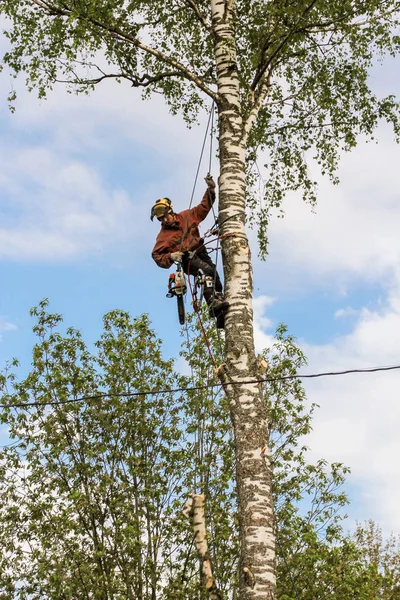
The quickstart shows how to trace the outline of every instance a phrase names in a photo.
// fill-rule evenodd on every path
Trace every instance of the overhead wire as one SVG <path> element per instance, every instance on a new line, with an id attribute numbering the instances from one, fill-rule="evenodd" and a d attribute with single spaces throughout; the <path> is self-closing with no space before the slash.
<path id="1" fill-rule="evenodd" d="M 36 401 L 32 402 L 8 404 L 0 404 L 0 408 L 27 408 L 35 406 L 45 406 L 58 405 L 110 398 L 120 397 L 121 398 L 136 397 L 161 394 L 196 391 L 215 388 L 222 387 L 221 383 L 207 384 L 189 387 L 168 388 L 134 392 L 123 392 L 113 393 L 101 392 L 97 394 L 83 396 L 76 398 L 67 398 L 63 400 L 58 400 L 46 402 Z M 269 377 L 236 381 L 224 382 L 224 387 L 250 384 L 267 383 L 297 379 L 312 379 L 333 376 L 340 376 L 350 374 L 359 374 L 400 370 L 400 365 L 392 365 L 390 366 L 383 366 L 352 369 L 306 374 L 299 374 L 285 375 L 274 377 Z"/>

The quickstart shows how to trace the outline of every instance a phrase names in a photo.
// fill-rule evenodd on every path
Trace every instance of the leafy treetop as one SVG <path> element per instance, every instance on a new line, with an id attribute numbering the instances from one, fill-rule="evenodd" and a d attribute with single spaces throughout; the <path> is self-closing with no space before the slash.
<path id="1" fill-rule="evenodd" d="M 278 207 L 289 190 L 302 190 L 305 200 L 315 203 L 316 185 L 307 168 L 310 158 L 319 164 L 322 172 L 334 179 L 340 152 L 354 147 L 360 134 L 372 137 L 378 121 L 383 118 L 392 124 L 397 139 L 399 135 L 398 104 L 392 95 L 381 98 L 370 88 L 369 73 L 371 67 L 384 56 L 398 54 L 400 39 L 398 32 L 400 6 L 398 0 L 331 0 L 301 0 L 297 2 L 254 0 L 225 0 L 223 17 L 231 31 L 226 50 L 232 57 L 230 68 L 237 74 L 240 88 L 240 114 L 243 124 L 241 143 L 246 147 L 249 164 L 253 164 L 260 150 L 265 151 L 268 171 L 264 202 L 260 202 L 250 193 L 248 197 L 248 210 L 251 222 L 258 223 L 261 254 L 266 252 L 266 231 L 272 207 Z M 2 0 L 0 12 L 8 18 L 5 33 L 9 43 L 3 61 L 15 76 L 25 71 L 28 89 L 37 88 L 40 97 L 44 97 L 58 80 L 79 92 L 88 92 L 105 79 L 126 80 L 134 87 L 142 88 L 144 97 L 161 92 L 173 113 L 181 112 L 187 123 L 192 123 L 208 98 L 214 99 L 219 110 L 226 101 L 219 88 L 216 69 L 215 40 L 216 22 L 212 20 L 212 1 L 177 0 L 173 2 L 136 0 L 121 2 L 114 0 Z"/>

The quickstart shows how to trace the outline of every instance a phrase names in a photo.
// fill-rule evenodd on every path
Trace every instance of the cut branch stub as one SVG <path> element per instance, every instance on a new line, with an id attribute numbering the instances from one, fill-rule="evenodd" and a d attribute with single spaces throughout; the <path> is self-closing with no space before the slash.
<path id="1" fill-rule="evenodd" d="M 202 573 L 204 580 L 204 584 L 211 600 L 222 600 L 222 596 L 217 587 L 213 574 L 211 560 L 208 549 L 208 545 L 206 531 L 205 506 L 205 494 L 191 494 L 185 504 L 183 510 L 184 515 L 191 519 L 195 538 L 195 544 L 202 563 Z"/>

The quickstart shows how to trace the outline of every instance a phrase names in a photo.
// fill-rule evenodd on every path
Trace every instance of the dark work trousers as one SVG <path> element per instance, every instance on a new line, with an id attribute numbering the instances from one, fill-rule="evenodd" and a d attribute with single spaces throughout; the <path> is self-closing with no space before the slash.
<path id="1" fill-rule="evenodd" d="M 193 256 L 192 259 L 187 259 L 184 254 L 182 262 L 183 269 L 186 274 L 197 275 L 199 268 L 203 271 L 205 275 L 212 277 L 214 283 L 215 280 L 215 292 L 222 292 L 223 289 L 222 284 L 215 266 L 210 257 L 205 247 L 201 247 Z M 207 303 L 209 303 L 213 296 L 213 288 L 204 287 L 204 297 Z"/>

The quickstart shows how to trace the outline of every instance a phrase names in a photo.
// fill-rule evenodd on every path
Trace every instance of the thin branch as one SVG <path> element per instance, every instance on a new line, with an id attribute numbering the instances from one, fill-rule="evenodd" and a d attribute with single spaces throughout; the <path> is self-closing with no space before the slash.
<path id="1" fill-rule="evenodd" d="M 132 87 L 146 87 L 163 79 L 174 76 L 183 77 L 182 73 L 179 71 L 173 72 L 169 72 L 163 73 L 153 77 L 145 73 L 142 77 L 136 78 L 123 73 L 111 74 L 104 74 L 96 78 L 86 79 L 76 76 L 76 80 L 65 80 L 57 79 L 57 83 L 72 83 L 82 85 L 96 85 L 106 79 L 125 79 L 131 82 Z"/>
<path id="2" fill-rule="evenodd" d="M 44 0 L 32 0 L 34 4 L 38 5 L 41 8 L 47 11 L 58 11 L 61 10 L 57 8 L 48 3 Z"/>
<path id="3" fill-rule="evenodd" d="M 271 88 L 271 80 L 273 71 L 273 67 L 271 67 L 268 73 L 264 76 L 262 84 L 258 91 L 255 98 L 251 105 L 251 108 L 248 116 L 243 126 L 242 143 L 246 143 L 253 125 L 261 108 L 269 93 Z"/>
<path id="4" fill-rule="evenodd" d="M 206 30 L 210 32 L 211 32 L 211 28 L 204 17 L 201 13 L 197 5 L 194 0 L 183 0 L 185 4 L 186 4 L 192 8 L 196 15 L 198 19 Z"/>
<path id="5" fill-rule="evenodd" d="M 317 111 L 313 110 L 308 113 L 305 117 L 301 117 L 294 123 L 284 125 L 273 130 L 267 132 L 266 136 L 270 137 L 271 136 L 282 133 L 285 131 L 292 129 L 297 129 L 302 121 L 303 121 Z M 308 124 L 307 127 L 309 129 L 320 129 L 331 128 L 337 126 L 349 125 L 352 123 L 349 121 L 339 121 L 335 122 L 331 122 L 318 124 Z"/>
<path id="6" fill-rule="evenodd" d="M 250 87 L 250 89 L 254 92 L 265 71 L 265 69 L 263 69 L 263 66 L 265 54 L 270 44 L 269 45 L 269 40 L 268 38 L 265 42 L 263 47 L 261 51 L 261 55 L 260 59 L 259 64 L 257 67 L 256 74 Z"/>
<path id="7" fill-rule="evenodd" d="M 313 33 L 319 33 L 332 32 L 337 31 L 336 24 L 343 23 L 344 18 L 340 19 L 334 20 L 328 22 L 310 25 L 305 28 L 308 32 Z M 348 27 L 354 28 L 361 27 L 372 24 L 373 22 L 377 22 L 383 19 L 390 18 L 394 14 L 398 13 L 398 9 L 394 9 L 383 14 L 375 16 L 372 16 L 364 20 L 348 24 Z M 354 13 L 353 16 L 354 19 Z"/>
<path id="8" fill-rule="evenodd" d="M 227 20 L 231 15 L 234 9 L 236 2 L 236 0 L 226 0 L 225 5 L 223 19 L 224 22 L 228 21 Z"/>
<path id="9" fill-rule="evenodd" d="M 298 32 L 298 25 L 303 18 L 311 11 L 315 4 L 316 4 L 317 0 L 311 0 L 310 4 L 307 6 L 299 18 L 297 23 L 294 28 L 289 30 L 283 38 L 276 49 L 273 52 L 266 62 L 264 64 L 264 57 L 269 45 L 268 41 L 266 41 L 263 47 L 261 54 L 259 65 L 257 68 L 257 72 L 251 85 L 251 90 L 255 90 L 257 86 L 262 79 L 268 67 L 272 64 L 274 59 L 279 53 L 289 40 L 292 36 Z"/>
<path id="10" fill-rule="evenodd" d="M 126 42 L 138 48 L 144 52 L 153 56 L 160 61 L 179 71 L 183 77 L 193 82 L 200 89 L 214 100 L 218 100 L 218 95 L 205 85 L 202 79 L 178 61 L 155 48 L 150 47 L 143 43 L 138 39 L 122 31 L 116 27 L 110 27 L 100 21 L 91 17 L 85 18 L 95 26 L 115 36 L 117 40 Z M 54 6 L 46 2 L 46 0 L 30 0 L 35 4 L 50 14 L 57 14 L 61 16 L 70 17 L 73 11 L 68 7 L 62 9 Z M 76 15 L 77 20 L 81 19 L 80 15 Z"/>

